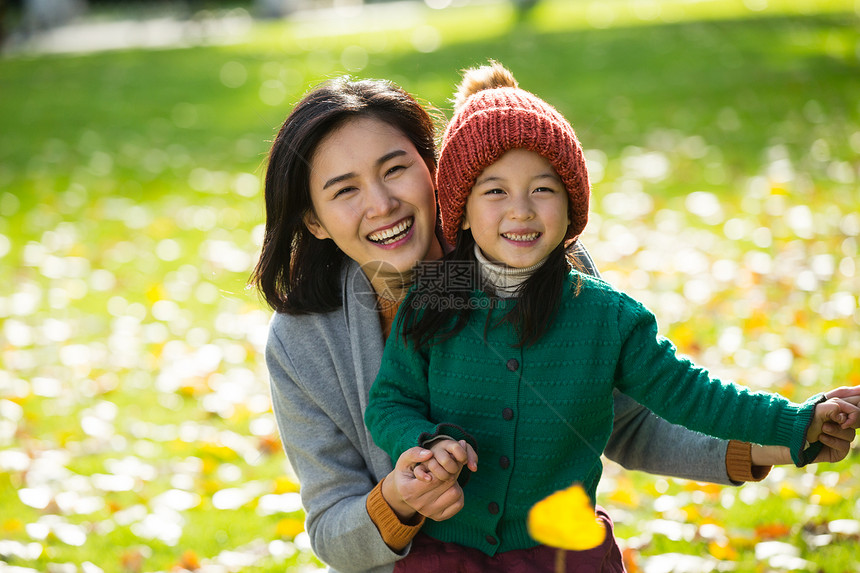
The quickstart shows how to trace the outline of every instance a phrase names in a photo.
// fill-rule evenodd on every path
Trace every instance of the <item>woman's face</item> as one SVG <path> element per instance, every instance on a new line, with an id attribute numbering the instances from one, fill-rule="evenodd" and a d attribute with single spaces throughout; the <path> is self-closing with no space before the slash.
<path id="1" fill-rule="evenodd" d="M 435 234 L 436 207 L 433 176 L 412 142 L 397 128 L 379 119 L 364 117 L 350 120 L 326 136 L 317 147 L 310 164 L 310 192 L 313 210 L 304 217 L 306 227 L 319 239 L 332 239 L 341 250 L 360 265 L 376 287 L 375 278 L 394 278 L 408 272 L 421 260 L 441 257 L 441 249 Z"/>

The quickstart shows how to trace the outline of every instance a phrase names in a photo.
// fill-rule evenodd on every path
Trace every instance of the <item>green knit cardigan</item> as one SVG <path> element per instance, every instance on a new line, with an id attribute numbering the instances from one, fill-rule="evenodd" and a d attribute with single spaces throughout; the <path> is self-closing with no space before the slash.
<path id="1" fill-rule="evenodd" d="M 480 290 L 474 293 L 475 306 L 463 331 L 442 343 L 420 348 L 405 344 L 396 327 L 386 343 L 381 369 L 370 393 L 364 419 L 375 441 L 395 461 L 403 451 L 440 435 L 469 439 L 476 448 L 480 463 L 464 487 L 465 507 L 445 522 L 427 521 L 422 531 L 440 540 L 474 547 L 488 554 L 538 545 L 527 533 L 527 512 L 539 499 L 579 481 L 593 500 L 602 470 L 600 457 L 612 433 L 614 386 L 665 419 L 715 437 L 789 447 L 796 464 L 806 463 L 804 448 L 806 432 L 820 394 L 799 406 L 776 394 L 757 392 L 711 377 L 706 370 L 677 355 L 670 341 L 658 335 L 655 317 L 643 305 L 598 279 L 572 271 L 559 312 L 546 334 L 534 345 L 518 349 L 516 332 L 507 322 L 485 331 L 489 311 L 497 318 L 517 301 L 492 299 Z"/>

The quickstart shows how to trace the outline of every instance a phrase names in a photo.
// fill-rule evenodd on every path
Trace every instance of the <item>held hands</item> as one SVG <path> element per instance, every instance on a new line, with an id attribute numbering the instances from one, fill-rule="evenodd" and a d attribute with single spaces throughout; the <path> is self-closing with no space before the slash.
<path id="1" fill-rule="evenodd" d="M 849 442 L 853 439 L 856 428 L 860 427 L 860 386 L 838 388 L 826 394 L 827 400 L 817 405 L 806 436 L 807 442 L 821 441 L 826 447 L 822 454 L 829 448 L 836 446 L 841 452 L 840 436 L 844 438 Z M 830 450 L 830 457 L 838 459 L 823 461 L 836 461 L 845 457 L 847 449 L 839 456 L 837 451 Z"/>
<path id="2" fill-rule="evenodd" d="M 429 449 L 413 447 L 403 453 L 398 459 L 394 469 L 383 481 L 382 492 L 384 499 L 403 523 L 418 522 L 419 514 L 436 521 L 441 521 L 449 518 L 459 512 L 464 505 L 463 492 L 457 481 L 458 472 L 446 479 L 433 479 L 427 480 L 416 477 L 415 468 L 434 459 L 434 454 Z"/>
<path id="3" fill-rule="evenodd" d="M 825 462 L 834 463 L 845 459 L 850 450 L 851 442 L 855 439 L 856 433 L 854 428 L 843 429 L 841 425 L 831 421 L 823 424 L 819 440 L 824 446 L 812 463 Z M 838 388 L 825 394 L 828 399 L 835 398 L 840 398 L 855 405 L 860 405 L 860 386 Z"/>
<path id="4" fill-rule="evenodd" d="M 477 455 L 473 448 L 464 440 L 457 441 L 447 438 L 436 439 L 429 447 L 434 457 L 414 467 L 415 478 L 428 482 L 434 479 L 441 480 L 457 479 L 463 467 L 467 466 L 471 471 L 477 471 Z"/>

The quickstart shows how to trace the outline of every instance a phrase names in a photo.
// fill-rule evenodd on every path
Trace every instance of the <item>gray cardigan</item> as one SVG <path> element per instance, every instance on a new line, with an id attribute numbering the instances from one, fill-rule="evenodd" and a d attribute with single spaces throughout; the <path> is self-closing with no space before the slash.
<path id="1" fill-rule="evenodd" d="M 391 573 L 394 563 L 409 551 L 394 552 L 384 543 L 366 510 L 366 497 L 375 485 L 393 469 L 389 456 L 375 445 L 363 422 L 369 391 L 380 367 L 384 344 L 373 288 L 354 260 L 342 270 L 343 308 L 324 314 L 292 315 L 276 313 L 272 320 L 265 354 L 270 375 L 274 411 L 287 456 L 300 481 L 303 504 L 307 515 L 306 527 L 315 554 L 335 572 Z M 605 455 L 628 469 L 730 485 L 725 464 L 727 443 L 666 422 L 623 394 L 616 393 L 614 427 Z"/>

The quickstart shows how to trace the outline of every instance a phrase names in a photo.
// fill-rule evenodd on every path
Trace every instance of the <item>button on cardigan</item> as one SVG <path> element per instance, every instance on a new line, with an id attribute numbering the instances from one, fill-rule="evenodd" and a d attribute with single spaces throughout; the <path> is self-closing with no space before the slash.
<path id="1" fill-rule="evenodd" d="M 598 279 L 572 272 L 558 313 L 549 330 L 535 345 L 517 349 L 517 335 L 507 322 L 485 331 L 487 312 L 505 313 L 515 299 L 495 300 L 496 310 L 485 310 L 483 304 L 471 312 L 465 328 L 458 335 L 434 346 L 417 349 L 392 333 L 385 348 L 380 372 L 371 390 L 365 420 L 375 442 L 395 460 L 405 450 L 436 434 L 442 424 L 448 434 L 453 426 L 474 437 L 479 459 L 478 469 L 464 487 L 465 507 L 446 522 L 426 522 L 423 531 L 434 538 L 473 547 L 488 554 L 537 545 L 527 533 L 526 518 L 529 507 L 544 497 L 577 481 L 582 483 L 593 501 L 602 470 L 600 459 L 613 427 L 613 388 L 621 390 L 669 421 L 718 437 L 789 447 L 796 461 L 801 460 L 806 431 L 818 396 L 799 406 L 775 394 L 756 392 L 712 377 L 705 370 L 676 355 L 674 345 L 658 335 L 655 317 L 644 306 Z M 499 505 L 499 513 L 487 511 L 491 503 Z M 487 297 L 477 290 L 473 296 Z M 511 419 L 503 413 L 510 408 Z"/>

